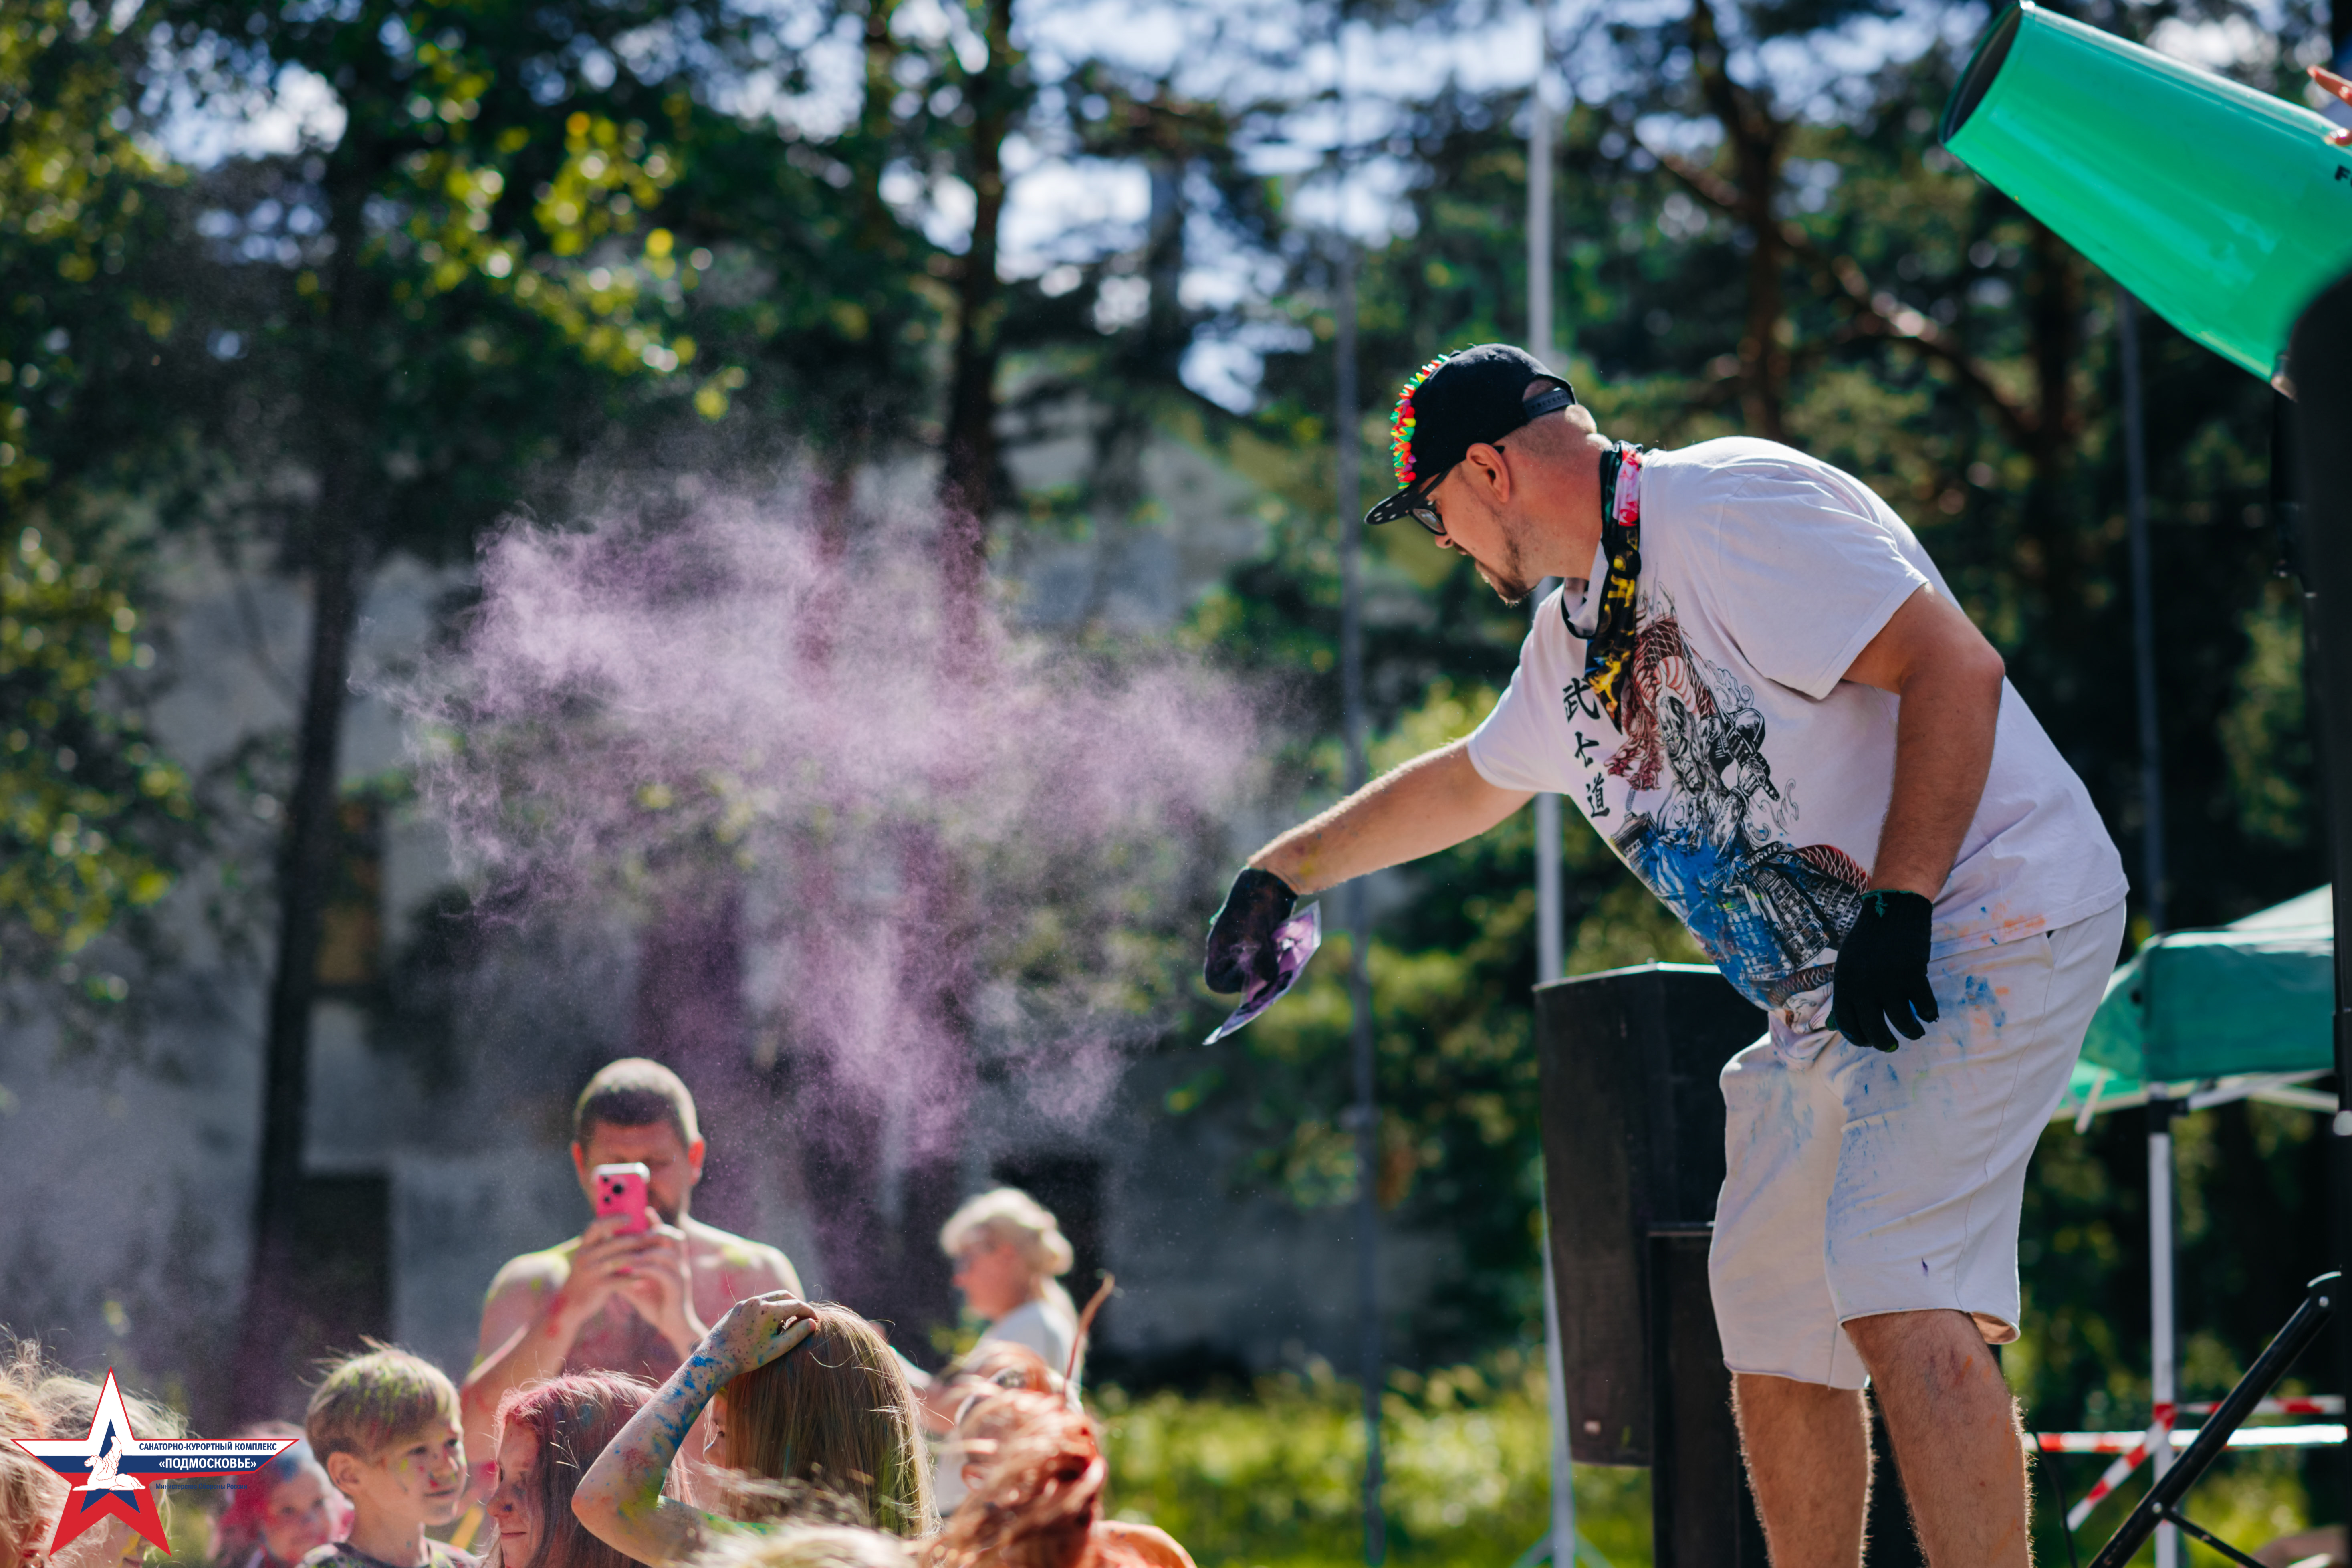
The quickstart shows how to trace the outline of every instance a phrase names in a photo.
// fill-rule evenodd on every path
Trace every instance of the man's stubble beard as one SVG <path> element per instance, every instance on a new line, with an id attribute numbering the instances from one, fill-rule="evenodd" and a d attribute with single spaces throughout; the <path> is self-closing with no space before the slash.
<path id="1" fill-rule="evenodd" d="M 1502 527 L 1504 560 L 1494 567 L 1474 556 L 1474 564 L 1479 574 L 1498 595 L 1507 608 L 1518 609 L 1532 596 L 1538 584 L 1526 580 L 1517 529 L 1509 522 Z"/>

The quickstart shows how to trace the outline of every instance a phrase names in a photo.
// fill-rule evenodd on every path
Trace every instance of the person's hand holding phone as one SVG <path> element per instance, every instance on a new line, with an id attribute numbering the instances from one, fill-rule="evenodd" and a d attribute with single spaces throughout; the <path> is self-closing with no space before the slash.
<path id="1" fill-rule="evenodd" d="M 624 1215 L 602 1214 L 589 1224 L 571 1258 L 569 1271 L 551 1305 L 551 1310 L 573 1333 L 593 1316 L 627 1279 L 632 1267 L 646 1249 L 651 1234 L 633 1227 Z"/>
<path id="2" fill-rule="evenodd" d="M 616 1292 L 681 1355 L 688 1354 L 708 1331 L 694 1308 L 688 1237 L 680 1228 L 656 1224 L 652 1229 L 623 1238 L 634 1244 L 615 1288 Z"/>

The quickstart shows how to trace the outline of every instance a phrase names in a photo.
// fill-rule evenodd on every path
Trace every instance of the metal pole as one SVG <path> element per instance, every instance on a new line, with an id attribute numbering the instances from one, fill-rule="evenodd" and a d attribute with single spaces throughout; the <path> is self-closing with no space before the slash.
<path id="1" fill-rule="evenodd" d="M 1528 156 L 1527 226 L 1529 352 L 1549 366 L 1555 358 L 1552 281 L 1552 113 L 1542 90 L 1549 72 L 1549 32 L 1539 7 L 1538 16 L 1541 37 L 1538 72 L 1530 101 L 1531 121 Z M 1535 850 L 1537 869 L 1538 984 L 1562 979 L 1564 934 L 1561 875 L 1561 808 L 1559 795 L 1546 792 L 1536 796 Z"/>
<path id="2" fill-rule="evenodd" d="M 2147 1103 L 2152 1365 L 2153 1425 L 2165 1429 L 2162 1440 L 2151 1445 L 2151 1479 L 2161 1479 L 2174 1458 L 2168 1433 L 2176 1397 L 2175 1377 L 2176 1348 L 2173 1233 L 2173 1143 L 2170 1129 L 2175 1106 L 2167 1099 L 2153 1096 Z M 2179 1531 L 2168 1522 L 2156 1531 L 2156 1568 L 2179 1568 Z"/>
<path id="3" fill-rule="evenodd" d="M 2143 816 L 2141 880 L 2144 903 L 2152 931 L 2167 930 L 2165 898 L 2165 834 L 2151 559 L 2147 517 L 2140 336 L 2137 302 L 2127 291 L 2116 290 L 2116 327 L 2120 352 L 2130 567 L 2133 599 L 2133 632 Z"/>
<path id="4" fill-rule="evenodd" d="M 1358 878 L 1348 888 L 1347 916 L 1350 935 L 1349 979 L 1354 1103 L 1352 1109 L 1358 1172 L 1357 1209 L 1360 1372 L 1365 1434 L 1363 1499 L 1365 1563 L 1377 1568 L 1385 1558 L 1381 1400 L 1384 1384 L 1378 1281 L 1378 1136 L 1372 1005 L 1369 975 L 1370 917 L 1364 881 Z M 1361 611 L 1360 466 L 1360 419 L 1358 389 L 1355 249 L 1344 228 L 1345 185 L 1349 162 L 1346 69 L 1346 6 L 1341 0 L 1334 45 L 1339 81 L 1340 191 L 1336 342 L 1336 479 L 1343 581 L 1341 659 L 1348 790 L 1351 793 L 1368 782 Z"/>
<path id="5" fill-rule="evenodd" d="M 1539 0 L 1536 11 L 1538 37 L 1538 71 L 1530 99 L 1527 203 L 1528 351 L 1549 366 L 1555 360 L 1552 279 L 1553 118 L 1544 92 L 1550 64 L 1548 17 Z M 1562 1337 L 1547 1206 L 1539 1208 L 1548 1405 L 1550 1431 L 1550 1538 L 1555 1568 L 1573 1568 L 1576 1538 L 1571 1446 Z M 1538 984 L 1564 978 L 1561 799 L 1557 794 L 1540 793 L 1535 799 L 1535 846 L 1538 921 L 1537 962 Z M 1537 595 L 1538 612 L 1554 584 L 1547 582 Z"/>

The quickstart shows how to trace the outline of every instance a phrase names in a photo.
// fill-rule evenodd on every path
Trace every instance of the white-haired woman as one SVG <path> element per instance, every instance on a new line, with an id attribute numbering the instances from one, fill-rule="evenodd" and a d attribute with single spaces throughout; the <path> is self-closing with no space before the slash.
<path id="1" fill-rule="evenodd" d="M 1053 1214 L 1019 1188 L 1001 1187 L 968 1199 L 947 1221 L 940 1233 L 941 1248 L 955 1264 L 953 1280 L 972 1312 L 987 1321 L 979 1344 L 1013 1343 L 1033 1350 L 1058 1374 L 1067 1369 L 1077 1330 L 1077 1314 L 1071 1298 L 1056 1278 L 1071 1269 L 1075 1254 Z"/>
<path id="2" fill-rule="evenodd" d="M 1070 1369 L 1070 1396 L 1075 1399 L 1077 1372 L 1071 1356 L 1078 1328 L 1076 1305 L 1056 1277 L 1071 1269 L 1075 1255 L 1055 1215 L 1027 1193 L 1003 1186 L 967 1199 L 941 1227 L 940 1247 L 954 1263 L 953 1282 L 974 1314 L 986 1321 L 979 1342 L 950 1374 L 932 1381 L 920 1392 L 925 1413 L 935 1431 L 948 1434 L 972 1390 L 968 1379 L 994 1348 L 1014 1344 L 1034 1352 L 1056 1376 Z M 962 1496 L 961 1455 L 951 1440 L 942 1451 L 935 1483 L 943 1516 Z"/>

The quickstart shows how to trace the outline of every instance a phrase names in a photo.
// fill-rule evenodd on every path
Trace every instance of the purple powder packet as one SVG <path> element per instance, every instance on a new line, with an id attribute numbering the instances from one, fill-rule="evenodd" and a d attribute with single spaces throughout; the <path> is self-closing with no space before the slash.
<path id="1" fill-rule="evenodd" d="M 1274 937 L 1277 974 L 1272 983 L 1255 983 L 1245 988 L 1240 1006 L 1202 1042 L 1210 1046 L 1242 1028 L 1286 994 L 1319 946 L 1321 939 L 1319 903 L 1310 903 L 1277 928 Z"/>

